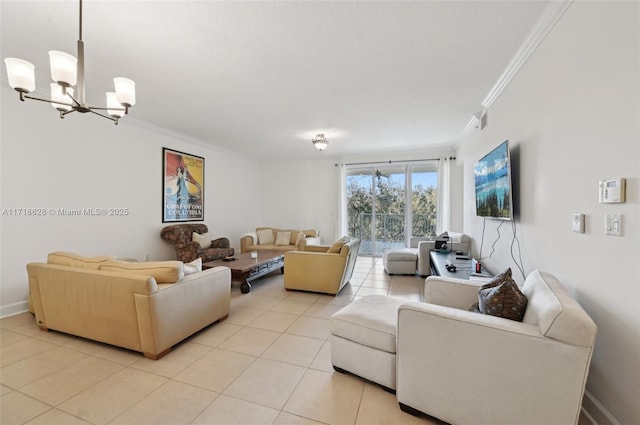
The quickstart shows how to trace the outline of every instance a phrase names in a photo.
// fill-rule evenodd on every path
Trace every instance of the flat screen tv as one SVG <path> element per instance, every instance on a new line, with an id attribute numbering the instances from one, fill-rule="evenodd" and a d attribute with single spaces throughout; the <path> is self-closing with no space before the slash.
<path id="1" fill-rule="evenodd" d="M 483 217 L 509 220 L 513 219 L 513 211 L 510 154 L 509 151 L 509 145 L 508 140 L 502 143 L 475 163 L 474 168 L 475 192 L 476 210 L 477 216 Z"/>

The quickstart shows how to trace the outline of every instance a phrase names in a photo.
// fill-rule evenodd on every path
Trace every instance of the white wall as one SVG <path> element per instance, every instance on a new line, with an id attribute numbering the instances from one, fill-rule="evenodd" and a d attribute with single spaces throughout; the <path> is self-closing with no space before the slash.
<path id="1" fill-rule="evenodd" d="M 261 164 L 260 188 L 263 195 L 262 214 L 261 225 L 287 229 L 319 229 L 323 243 L 332 243 L 338 231 L 338 203 L 339 171 L 332 161 L 325 160 L 316 161 L 295 161 Z M 247 231 L 254 231 L 250 227 Z"/>
<path id="2" fill-rule="evenodd" d="M 61 120 L 51 106 L 38 102 L 20 102 L 16 93 L 3 83 L 2 90 L 0 148 L 0 209 L 19 208 L 129 208 L 130 214 L 124 217 L 32 216 L 12 216 L 7 213 L 0 215 L 0 317 L 25 310 L 28 291 L 26 263 L 45 260 L 49 251 L 62 250 L 89 255 L 109 254 L 143 260 L 147 254 L 153 259 L 175 259 L 173 248 L 158 236 L 163 225 L 161 216 L 162 146 L 205 157 L 205 223 L 214 235 L 228 237 L 235 248 L 239 249 L 239 238 L 246 230 L 246 223 L 259 222 L 261 198 L 258 186 L 259 166 L 254 162 L 147 126 L 133 124 L 126 118 L 117 125 L 96 116 L 73 114 Z"/>
<path id="3" fill-rule="evenodd" d="M 640 268 L 639 264 L 640 244 L 640 65 L 640 2 L 574 2 L 556 26 L 489 111 L 489 126 L 481 132 L 476 130 L 464 142 L 457 155 L 464 160 L 465 231 L 473 235 L 477 256 L 483 221 L 474 214 L 473 162 L 506 139 L 511 139 L 514 169 L 518 182 L 514 190 L 519 202 L 519 215 L 516 221 L 525 270 L 540 269 L 554 274 L 571 290 L 599 327 L 587 388 L 590 396 L 598 401 L 622 424 L 640 424 Z M 627 203 L 606 205 L 598 203 L 598 180 L 627 177 Z M 502 235 L 492 259 L 485 262 L 494 273 L 514 265 L 509 252 L 512 239 L 511 223 L 505 223 L 501 230 Z M 624 237 L 604 236 L 604 213 L 624 214 Z M 490 245 L 496 240 L 499 221 L 487 220 L 483 256 L 490 252 Z M 586 234 L 573 233 L 571 229 L 571 213 L 584 213 L 586 217 Z"/>

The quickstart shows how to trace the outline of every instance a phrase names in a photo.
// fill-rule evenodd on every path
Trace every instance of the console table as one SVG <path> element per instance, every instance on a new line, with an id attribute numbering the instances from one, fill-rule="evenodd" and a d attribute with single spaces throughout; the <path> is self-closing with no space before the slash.
<path id="1" fill-rule="evenodd" d="M 483 270 L 480 274 L 476 274 L 473 265 L 473 261 L 470 257 L 457 255 L 453 252 L 447 252 L 434 251 L 430 251 L 430 257 L 432 269 L 432 274 L 440 276 L 470 280 L 472 274 L 473 275 L 489 278 L 494 276 L 485 270 Z M 446 267 L 449 263 L 456 266 L 456 272 L 448 271 Z"/>

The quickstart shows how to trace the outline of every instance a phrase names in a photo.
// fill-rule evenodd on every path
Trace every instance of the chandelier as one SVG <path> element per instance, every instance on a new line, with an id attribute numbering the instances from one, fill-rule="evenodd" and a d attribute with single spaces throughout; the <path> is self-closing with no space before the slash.
<path id="1" fill-rule="evenodd" d="M 312 140 L 312 142 L 316 148 L 320 151 L 324 150 L 328 145 L 328 141 L 325 139 L 325 135 L 322 133 L 317 134 Z"/>
<path id="2" fill-rule="evenodd" d="M 82 40 L 82 0 L 79 0 L 79 38 L 77 42 L 77 58 L 67 53 L 59 51 L 49 51 L 51 70 L 51 76 L 54 82 L 50 84 L 51 92 L 51 99 L 44 99 L 27 95 L 36 89 L 34 65 L 29 62 L 15 58 L 5 58 L 9 85 L 19 93 L 20 100 L 31 99 L 50 103 L 60 114 L 60 118 L 64 118 L 68 114 L 76 111 L 82 113 L 90 112 L 113 121 L 118 125 L 118 119 L 122 118 L 135 103 L 135 82 L 127 78 L 114 78 L 115 92 L 106 92 L 106 107 L 89 106 L 85 100 L 84 57 L 84 44 Z M 106 111 L 108 116 L 99 111 Z"/>

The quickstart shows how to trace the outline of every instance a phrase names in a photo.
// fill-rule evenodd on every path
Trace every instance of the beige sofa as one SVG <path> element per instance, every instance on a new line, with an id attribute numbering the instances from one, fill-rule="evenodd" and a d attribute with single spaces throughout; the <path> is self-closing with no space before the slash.
<path id="1" fill-rule="evenodd" d="M 201 329 L 214 322 L 225 319 L 229 314 L 231 277 L 229 267 L 218 267 L 184 276 L 185 265 L 179 261 L 132 263 L 114 260 L 110 257 L 82 257 L 74 254 L 57 252 L 48 255 L 48 263 L 31 263 L 27 265 L 29 279 L 30 301 L 38 324 L 42 330 L 51 329 L 78 336 L 141 352 L 148 358 L 157 359 L 170 351 L 172 346 Z"/>
<path id="2" fill-rule="evenodd" d="M 259 250 L 278 250 L 283 251 L 304 250 L 305 245 L 319 245 L 321 241 L 318 230 L 306 230 L 280 229 L 268 227 L 257 227 L 255 232 L 246 233 L 240 239 L 241 253 L 249 252 Z"/>
<path id="3" fill-rule="evenodd" d="M 284 280 L 285 289 L 301 290 L 332 294 L 337 294 L 351 279 L 360 245 L 360 239 L 351 239 L 337 247 L 338 242 L 332 246 L 312 245 L 306 246 L 304 251 L 290 251 L 285 253 Z"/>

